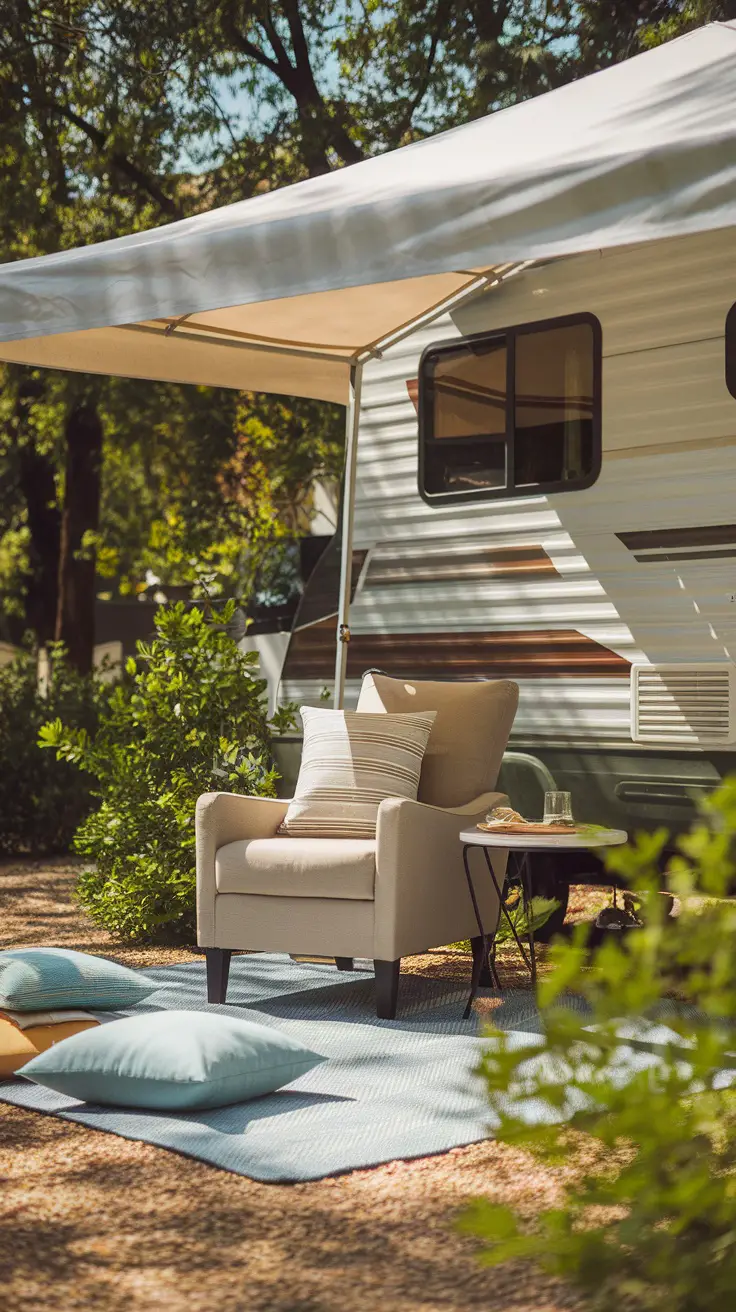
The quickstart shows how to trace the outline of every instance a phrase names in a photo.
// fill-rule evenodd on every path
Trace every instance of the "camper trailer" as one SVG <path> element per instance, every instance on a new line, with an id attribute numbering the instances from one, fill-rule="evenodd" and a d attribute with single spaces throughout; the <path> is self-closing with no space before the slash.
<path id="1" fill-rule="evenodd" d="M 690 823 L 697 800 L 736 765 L 736 428 L 736 374 L 736 287 L 728 273 L 736 264 L 736 231 L 728 229 L 508 268 L 493 286 L 418 330 L 365 365 L 358 428 L 346 706 L 354 705 L 362 672 L 374 667 L 396 676 L 445 679 L 515 678 L 520 687 L 520 704 L 501 782 L 526 815 L 540 815 L 545 787 L 570 789 L 576 818 L 633 831 L 663 825 L 676 832 Z M 282 672 L 281 699 L 316 704 L 332 684 L 335 657 L 340 549 L 337 537 L 313 574 L 297 615 Z"/>

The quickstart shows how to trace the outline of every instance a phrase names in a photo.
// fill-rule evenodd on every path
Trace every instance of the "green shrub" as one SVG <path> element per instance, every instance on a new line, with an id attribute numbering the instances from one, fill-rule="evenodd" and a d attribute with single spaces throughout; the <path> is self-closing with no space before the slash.
<path id="1" fill-rule="evenodd" d="M 130 941 L 195 941 L 195 802 L 201 793 L 217 790 L 272 796 L 278 776 L 272 767 L 270 731 L 264 701 L 265 681 L 256 676 L 257 653 L 242 653 L 225 629 L 234 612 L 234 603 L 208 616 L 181 603 L 155 613 L 155 637 L 150 644 L 138 643 L 137 659 L 128 661 L 125 680 L 114 690 L 94 735 L 62 723 L 61 716 L 43 727 L 39 741 L 92 776 L 99 807 L 81 824 L 74 839 L 74 849 L 96 863 L 81 876 L 77 896 L 94 920 L 119 938 Z M 290 719 L 290 711 L 277 715 L 279 729 Z"/>
<path id="2" fill-rule="evenodd" d="M 656 865 L 667 835 L 640 836 L 634 845 L 608 854 L 608 868 L 623 876 L 639 897 L 642 926 L 604 944 L 591 959 L 586 947 L 587 927 L 579 926 L 572 942 L 553 946 L 554 972 L 540 983 L 540 1005 L 545 1025 L 545 1040 L 521 1052 L 501 1036 L 485 1052 L 483 1064 L 492 1106 L 501 1119 L 500 1137 L 555 1163 L 571 1156 L 570 1125 L 587 1133 L 587 1174 L 570 1185 L 562 1206 L 544 1212 L 532 1233 L 508 1208 L 480 1201 L 464 1221 L 465 1227 L 485 1238 L 488 1263 L 529 1256 L 551 1272 L 573 1279 L 591 1295 L 595 1306 L 683 1312 L 719 1312 L 732 1305 L 736 1288 L 736 1096 L 718 1073 L 736 1064 L 736 902 L 723 900 L 733 885 L 736 824 L 736 780 L 726 782 L 705 805 L 702 820 L 679 843 L 679 854 L 669 866 L 670 889 L 682 899 L 680 915 L 669 919 Z M 656 1036 L 658 1061 L 622 1083 L 613 1077 L 612 1054 L 621 1058 L 621 1021 L 633 1023 L 645 1050 Z M 535 1128 L 525 1124 L 524 1099 L 542 1099 L 554 1124 Z M 585 1016 L 561 1005 L 562 994 L 570 989 L 585 997 L 593 1014 Z M 673 1035 L 654 1034 L 642 1019 L 660 1017 Z M 573 1097 L 579 1109 L 565 1126 Z"/>
<path id="3" fill-rule="evenodd" d="M 546 924 L 560 904 L 555 900 L 542 897 L 532 897 L 529 906 L 529 914 L 525 913 L 521 897 L 517 897 L 516 901 L 507 900 L 508 916 L 501 914 L 494 937 L 494 942 L 497 947 L 515 943 L 512 925 L 517 935 L 525 941 L 530 931 L 535 933 Z M 465 939 L 448 946 L 470 953 L 471 949 L 470 939 Z"/>
<path id="4" fill-rule="evenodd" d="M 92 807 L 89 784 L 72 765 L 38 749 L 39 728 L 51 717 L 57 716 L 74 728 L 94 732 L 100 707 L 108 696 L 108 686 L 92 676 L 82 676 L 65 664 L 61 647 L 54 645 L 50 653 L 53 673 L 45 697 L 39 692 L 36 654 L 21 650 L 10 663 L 0 668 L 0 854 L 4 856 L 57 854 L 68 850 L 75 830 Z"/>

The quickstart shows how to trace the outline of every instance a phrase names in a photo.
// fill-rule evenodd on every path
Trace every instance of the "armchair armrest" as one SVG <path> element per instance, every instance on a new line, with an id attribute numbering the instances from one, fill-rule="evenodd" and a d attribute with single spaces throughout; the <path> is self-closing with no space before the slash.
<path id="1" fill-rule="evenodd" d="M 375 903 L 375 957 L 393 961 L 402 956 L 473 936 L 478 932 L 464 870 L 459 835 L 462 829 L 474 826 L 494 806 L 506 804 L 508 800 L 502 793 L 486 793 L 459 808 L 442 809 L 398 797 L 384 800 L 378 810 Z M 487 933 L 494 931 L 499 913 L 498 900 L 487 873 L 482 852 L 469 854 L 476 862 L 477 877 L 474 881 Z M 502 849 L 493 851 L 492 860 L 499 886 L 504 882 L 507 853 Z"/>
<path id="2" fill-rule="evenodd" d="M 218 792 L 201 795 L 197 802 L 195 816 L 197 908 L 197 937 L 200 946 L 214 946 L 214 906 L 216 894 L 215 871 L 215 856 L 218 848 L 237 840 L 273 837 L 288 810 L 289 800 L 275 799 Z"/>

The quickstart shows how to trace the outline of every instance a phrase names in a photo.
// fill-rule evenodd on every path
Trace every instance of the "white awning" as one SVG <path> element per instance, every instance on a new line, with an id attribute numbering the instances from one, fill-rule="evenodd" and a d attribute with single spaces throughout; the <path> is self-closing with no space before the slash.
<path id="1" fill-rule="evenodd" d="M 736 23 L 714 24 L 554 92 L 363 163 L 157 229 L 95 245 L 0 267 L 0 359 L 81 371 L 209 384 L 346 401 L 351 366 L 383 339 L 477 281 L 477 274 L 523 262 L 736 225 Z"/>

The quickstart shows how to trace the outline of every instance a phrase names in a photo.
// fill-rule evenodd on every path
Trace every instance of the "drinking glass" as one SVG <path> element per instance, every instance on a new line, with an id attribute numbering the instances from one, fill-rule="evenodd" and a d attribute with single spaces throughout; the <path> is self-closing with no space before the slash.
<path id="1" fill-rule="evenodd" d="M 546 791 L 544 797 L 544 811 L 543 824 L 562 824 L 573 825 L 573 820 L 571 804 L 571 793 L 566 791 Z"/>

